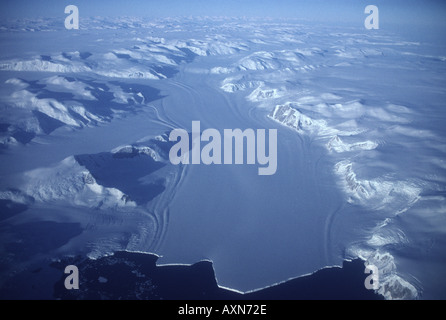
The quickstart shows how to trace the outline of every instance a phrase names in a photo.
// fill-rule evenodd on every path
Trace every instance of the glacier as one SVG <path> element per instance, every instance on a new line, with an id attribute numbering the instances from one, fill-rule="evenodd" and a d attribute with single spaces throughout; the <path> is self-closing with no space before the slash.
<path id="1" fill-rule="evenodd" d="M 0 218 L 2 261 L 0 284 L 11 274 L 39 260 L 79 254 L 95 259 L 123 250 L 158 254 L 160 265 L 193 264 L 200 261 L 212 261 L 219 286 L 242 292 L 251 292 L 332 266 L 342 266 L 343 261 L 359 258 L 378 267 L 381 281 L 377 292 L 388 299 L 445 298 L 446 190 L 445 90 L 446 50 L 444 44 L 416 39 L 392 31 L 368 32 L 360 28 L 334 27 L 298 21 L 193 18 L 147 19 L 84 18 L 79 32 L 69 33 L 51 19 L 3 22 L 0 31 L 0 198 L 3 213 Z M 199 120 L 205 128 L 278 129 L 278 164 L 275 176 L 258 176 L 255 167 L 239 165 L 217 166 L 173 166 L 169 161 L 168 133 L 175 128 L 189 130 L 191 122 Z M 66 232 L 71 238 L 57 241 L 57 247 L 42 242 L 40 250 L 25 256 L 11 249 L 16 245 L 26 247 L 31 240 L 10 230 L 30 223 L 39 228 L 39 222 L 55 222 L 55 228 L 68 228 L 66 224 L 77 224 L 81 232 Z"/>

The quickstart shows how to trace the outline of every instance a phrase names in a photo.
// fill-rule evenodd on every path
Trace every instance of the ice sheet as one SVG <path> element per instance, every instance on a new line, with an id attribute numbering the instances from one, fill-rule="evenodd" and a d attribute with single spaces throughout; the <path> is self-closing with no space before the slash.
<path id="1" fill-rule="evenodd" d="M 82 234 L 74 233 L 57 248 L 49 247 L 42 251 L 50 257 L 81 252 L 95 258 L 121 249 L 159 254 L 159 264 L 192 264 L 200 260 L 213 260 L 218 285 L 243 292 L 247 292 L 307 274 L 328 266 L 341 265 L 344 259 L 360 257 L 379 268 L 382 280 L 379 292 L 390 299 L 444 296 L 445 205 L 445 69 L 445 49 L 434 43 L 423 43 L 388 32 L 368 33 L 359 28 L 347 29 L 280 22 L 231 20 L 192 22 L 186 18 L 161 27 L 153 34 L 147 33 L 156 23 L 143 24 L 129 35 L 127 28 L 108 30 L 109 24 L 87 19 L 92 28 L 82 32 L 83 41 L 77 45 L 54 30 L 44 35 L 37 30 L 51 29 L 46 19 L 36 23 L 32 39 L 29 31 L 1 31 L 0 38 L 8 39 L 14 58 L 3 52 L 0 56 L 1 102 L 1 199 L 5 205 L 20 209 L 9 211 L 3 222 L 18 228 L 31 222 L 44 221 L 80 224 Z M 190 130 L 193 120 L 200 120 L 202 129 L 278 129 L 278 170 L 274 176 L 257 176 L 257 165 L 198 165 L 177 167 L 169 164 L 166 133 L 175 128 Z M 12 254 L 9 266 L 28 263 L 25 258 Z M 15 242 L 14 233 L 1 236 L 3 243 Z M 33 39 L 27 52 L 21 49 L 20 43 Z M 213 23 L 213 30 L 205 33 L 201 24 Z M 43 46 L 39 39 L 54 38 L 50 46 Z M 423 271 L 427 267 L 437 271 L 431 274 Z"/>

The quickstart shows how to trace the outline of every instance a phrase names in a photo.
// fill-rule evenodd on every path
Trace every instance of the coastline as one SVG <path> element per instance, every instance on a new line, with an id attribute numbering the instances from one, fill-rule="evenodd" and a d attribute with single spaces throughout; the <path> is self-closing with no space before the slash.
<path id="1" fill-rule="evenodd" d="M 30 293 L 36 286 L 28 281 L 18 282 L 17 279 L 29 278 L 32 273 L 34 279 L 47 284 L 46 292 L 53 291 L 52 296 L 43 299 L 70 300 L 263 300 L 383 300 L 382 296 L 364 288 L 364 281 L 366 277 L 364 273 L 364 262 L 359 259 L 344 262 L 342 267 L 328 267 L 317 271 L 312 274 L 299 277 L 258 290 L 246 293 L 240 293 L 227 288 L 219 287 L 216 280 L 212 261 L 201 261 L 189 266 L 183 265 L 156 266 L 157 255 L 144 253 L 120 251 L 112 255 L 94 260 L 78 256 L 74 257 L 66 257 L 60 260 L 52 262 L 47 269 L 43 268 L 23 271 L 4 284 L 0 291 L 0 300 L 33 299 Z M 65 265 L 75 264 L 79 269 L 80 281 L 79 290 L 67 290 L 64 286 L 65 275 L 64 271 Z M 42 276 L 48 276 L 51 272 L 53 281 L 43 281 Z M 8 291 L 9 285 L 14 285 L 14 291 Z"/>

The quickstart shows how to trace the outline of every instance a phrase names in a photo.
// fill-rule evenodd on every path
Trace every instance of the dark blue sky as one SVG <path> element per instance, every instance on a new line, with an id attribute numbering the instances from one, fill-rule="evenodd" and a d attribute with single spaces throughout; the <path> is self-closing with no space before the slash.
<path id="1" fill-rule="evenodd" d="M 152 18 L 170 16 L 187 16 L 191 15 L 208 16 L 219 16 L 224 15 L 228 16 L 283 17 L 322 21 L 353 22 L 361 23 L 364 19 L 364 8 L 370 4 L 377 5 L 380 11 L 380 19 L 383 26 L 387 23 L 438 24 L 443 25 L 446 17 L 446 1 L 438 0 L 125 0 L 0 0 L 0 16 L 4 18 L 41 17 L 49 17 L 64 16 L 64 9 L 66 5 L 71 4 L 77 5 L 80 11 L 80 16 L 144 16 Z"/>

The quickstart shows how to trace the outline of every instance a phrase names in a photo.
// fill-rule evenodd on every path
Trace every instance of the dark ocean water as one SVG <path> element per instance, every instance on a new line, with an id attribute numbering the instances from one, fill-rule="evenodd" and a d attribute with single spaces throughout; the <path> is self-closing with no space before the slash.
<path id="1" fill-rule="evenodd" d="M 119 252 L 111 256 L 105 257 L 95 260 L 79 257 L 72 257 L 61 260 L 42 267 L 23 271 L 6 282 L 0 290 L 0 299 L 22 299 L 103 300 L 208 300 L 288 300 L 311 299 L 355 299 L 379 300 L 383 298 L 364 287 L 364 281 L 367 276 L 364 272 L 364 263 L 360 260 L 345 262 L 342 268 L 335 267 L 323 269 L 313 274 L 295 279 L 261 290 L 246 294 L 241 294 L 218 287 L 211 262 L 203 261 L 190 266 L 156 266 L 157 256 L 148 254 Z M 64 270 L 67 265 L 76 265 L 79 270 L 79 290 L 67 290 L 64 285 L 65 276 Z"/>

